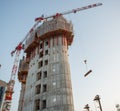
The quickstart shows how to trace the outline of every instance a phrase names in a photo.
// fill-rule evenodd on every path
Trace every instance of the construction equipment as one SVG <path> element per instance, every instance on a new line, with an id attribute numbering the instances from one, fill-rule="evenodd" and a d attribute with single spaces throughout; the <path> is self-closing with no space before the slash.
<path id="1" fill-rule="evenodd" d="M 94 99 L 94 101 L 96 101 L 99 105 L 100 111 L 102 111 L 102 106 L 100 100 L 100 96 L 98 95 L 96 95 Z"/>
<path id="2" fill-rule="evenodd" d="M 21 50 L 24 49 L 24 42 L 28 39 L 26 38 L 30 37 L 31 33 L 36 30 L 40 22 L 46 20 L 50 19 L 54 18 L 53 19 L 60 16 L 65 15 L 72 13 L 74 13 L 84 10 L 92 8 L 99 6 L 103 5 L 101 4 L 103 3 L 98 3 L 94 4 L 86 6 L 80 8 L 72 9 L 72 10 L 61 13 L 57 13 L 53 15 L 45 17 L 42 15 L 42 16 L 35 19 L 35 23 L 28 33 L 27 34 L 23 39 L 11 53 L 12 57 L 13 56 L 15 52 L 15 57 L 13 66 L 10 80 L 8 84 L 8 86 L 6 92 L 5 101 L 3 106 L 3 110 L 1 111 L 10 111 L 12 98 L 13 92 L 14 92 L 15 78 L 18 67 L 19 57 Z"/>
<path id="3" fill-rule="evenodd" d="M 15 82 L 15 78 L 18 67 L 19 57 L 20 53 L 23 48 L 22 44 L 19 44 L 16 48 L 15 52 L 16 52 L 15 56 L 14 63 L 11 74 L 11 77 L 9 83 L 8 83 L 5 97 L 5 102 L 4 102 L 2 111 L 10 111 L 11 103 L 12 99 L 12 95 L 14 91 L 13 92 Z"/>
<path id="4" fill-rule="evenodd" d="M 88 111 L 90 111 L 89 108 L 90 108 L 88 104 L 86 104 L 84 108 L 85 109 Z"/>
<path id="5" fill-rule="evenodd" d="M 92 72 L 91 68 L 90 70 L 88 70 L 87 65 L 87 60 L 84 60 L 84 62 L 86 66 L 86 71 L 88 71 L 84 74 L 84 78 L 85 77 L 91 73 Z"/>
<path id="6" fill-rule="evenodd" d="M 61 13 L 57 13 L 53 15 L 47 17 L 43 17 L 43 14 L 42 16 L 35 19 L 35 21 L 39 21 L 39 22 L 46 19 L 47 21 L 47 19 L 57 17 L 62 15 L 66 15 L 72 13 L 74 13 L 84 10 L 91 8 L 98 7 L 96 6 L 101 6 L 103 4 L 101 3 L 98 3 L 94 4 L 86 6 L 79 8 L 78 8 L 68 11 Z"/>

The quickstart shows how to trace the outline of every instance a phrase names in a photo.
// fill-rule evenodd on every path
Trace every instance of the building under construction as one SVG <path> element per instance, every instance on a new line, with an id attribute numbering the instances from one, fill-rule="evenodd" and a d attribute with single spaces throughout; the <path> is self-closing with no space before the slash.
<path id="1" fill-rule="evenodd" d="M 25 49 L 26 57 L 23 57 L 23 58 L 20 62 L 18 73 L 18 78 L 19 80 L 22 84 L 21 95 L 20 95 L 18 111 L 74 111 L 73 98 L 71 80 L 70 72 L 70 68 L 68 58 L 68 46 L 72 44 L 73 38 L 73 26 L 70 21 L 69 23 L 63 16 L 58 16 L 49 20 L 45 20 L 41 25 L 37 27 L 27 39 L 25 45 Z"/>
<path id="2" fill-rule="evenodd" d="M 18 78 L 21 83 L 21 92 L 19 102 L 19 106 L 18 111 L 74 111 L 74 110 L 71 81 L 70 74 L 70 68 L 68 60 L 68 48 L 70 44 L 71 46 L 73 39 L 73 27 L 71 23 L 66 20 L 63 16 L 71 13 L 75 13 L 84 10 L 96 7 L 102 5 L 102 3 L 95 3 L 97 4 L 93 4 L 79 8 L 73 9 L 69 11 L 66 11 L 62 13 L 57 13 L 53 15 L 45 17 L 43 16 L 39 17 L 35 19 L 35 23 L 33 26 L 24 38 L 19 43 L 11 53 L 12 57 L 15 54 L 14 64 L 13 65 L 10 79 L 7 85 L 2 111 L 10 111 L 11 106 L 12 98 L 14 91 L 15 79 L 18 67 L 20 53 L 23 48 L 26 55 L 21 61 L 20 61 L 18 73 Z M 85 75 L 86 77 L 93 70 L 89 70 Z M 44 22 L 40 25 L 38 24 L 42 21 Z"/>

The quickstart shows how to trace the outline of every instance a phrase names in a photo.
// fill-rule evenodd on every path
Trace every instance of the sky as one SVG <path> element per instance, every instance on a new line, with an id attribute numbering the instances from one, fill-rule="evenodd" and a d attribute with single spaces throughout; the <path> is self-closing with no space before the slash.
<path id="1" fill-rule="evenodd" d="M 69 61 L 70 65 L 73 94 L 75 111 L 83 111 L 84 106 L 88 103 L 90 107 L 90 111 L 99 111 L 98 107 L 96 107 L 97 103 L 93 100 L 96 95 L 100 95 L 103 111 L 116 111 L 115 105 L 120 103 L 120 67 L 119 69 L 120 63 L 120 5 L 120 0 L 0 0 L 0 59 L 0 63 L 2 66 L 0 69 L 0 79 L 8 82 L 10 78 L 13 64 L 14 60 L 14 57 L 11 57 L 10 53 L 25 36 L 30 29 L 34 24 L 34 19 L 42 15 L 48 16 L 60 12 L 62 12 L 99 2 L 104 4 L 98 7 L 82 11 L 75 14 L 71 14 L 64 16 L 67 20 L 72 21 L 74 29 L 74 39 L 73 43 L 69 48 Z M 17 111 L 20 91 L 21 85 L 17 78 L 16 74 L 16 80 L 13 97 L 11 111 Z M 83 76 L 90 68 L 93 72 L 86 77 Z M 85 64 L 83 60 L 87 60 L 87 70 Z M 22 52 L 20 57 L 22 57 Z"/>

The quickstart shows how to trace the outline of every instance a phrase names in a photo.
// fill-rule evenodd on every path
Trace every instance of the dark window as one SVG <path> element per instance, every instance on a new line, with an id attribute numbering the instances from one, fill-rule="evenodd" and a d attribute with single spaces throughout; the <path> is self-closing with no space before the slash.
<path id="1" fill-rule="evenodd" d="M 36 86 L 36 94 L 40 94 L 41 90 L 41 84 L 40 84 Z"/>
<path id="2" fill-rule="evenodd" d="M 41 68 L 43 65 L 43 61 L 40 61 L 38 64 L 38 68 Z"/>
<path id="3" fill-rule="evenodd" d="M 48 60 L 45 60 L 45 65 L 48 65 Z"/>
<path id="4" fill-rule="evenodd" d="M 41 51 L 39 55 L 40 58 L 43 57 L 43 51 Z"/>
<path id="5" fill-rule="evenodd" d="M 44 71 L 43 75 L 44 73 L 43 78 L 45 78 L 47 77 L 47 71 Z"/>
<path id="6" fill-rule="evenodd" d="M 45 50 L 45 55 L 48 55 L 48 50 Z"/>
<path id="7" fill-rule="evenodd" d="M 40 99 L 36 99 L 38 100 L 35 100 L 35 108 L 36 110 L 40 110 Z"/>
<path id="8" fill-rule="evenodd" d="M 43 92 L 46 92 L 47 90 L 47 85 L 45 83 L 43 86 Z"/>
<path id="9" fill-rule="evenodd" d="M 44 48 L 43 47 L 43 43 L 40 43 L 40 49 Z"/>
<path id="10" fill-rule="evenodd" d="M 45 44 L 45 46 L 48 46 L 48 41 L 46 41 Z"/>
<path id="11" fill-rule="evenodd" d="M 45 109 L 46 107 L 46 100 L 43 100 L 42 103 L 42 108 Z"/>
<path id="12" fill-rule="evenodd" d="M 41 71 L 37 73 L 37 78 L 35 79 L 40 80 L 41 79 L 42 73 Z"/>

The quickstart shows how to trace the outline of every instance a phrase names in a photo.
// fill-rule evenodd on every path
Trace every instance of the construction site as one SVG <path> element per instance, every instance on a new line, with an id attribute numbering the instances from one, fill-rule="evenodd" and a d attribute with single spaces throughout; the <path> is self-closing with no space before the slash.
<path id="1" fill-rule="evenodd" d="M 35 23 L 28 33 L 27 34 L 11 53 L 12 57 L 14 54 L 15 56 L 14 62 L 11 74 L 10 80 L 7 85 L 7 88 L 5 94 L 5 99 L 3 104 L 2 111 L 10 111 L 10 110 L 12 103 L 12 97 L 14 93 L 15 78 L 17 74 L 18 75 L 18 79 L 21 84 L 21 88 L 19 102 L 18 111 L 75 111 L 74 106 L 73 95 L 71 79 L 71 75 L 70 66 L 68 58 L 68 50 L 74 41 L 74 35 L 73 26 L 72 22 L 67 20 L 64 16 L 65 15 L 72 13 L 76 13 L 80 11 L 96 7 L 102 5 L 102 3 L 98 3 L 86 6 L 61 13 L 57 13 L 53 15 L 45 17 L 43 15 L 37 18 L 35 18 Z M 22 49 L 24 51 L 24 55 L 21 60 L 19 57 Z M 86 76 L 93 71 L 91 70 L 84 75 Z M 89 111 L 89 107 L 87 104 L 85 108 Z M 102 111 L 102 107 L 100 110 Z"/>

